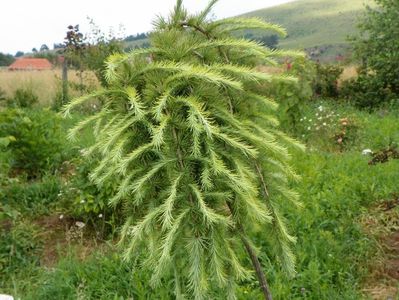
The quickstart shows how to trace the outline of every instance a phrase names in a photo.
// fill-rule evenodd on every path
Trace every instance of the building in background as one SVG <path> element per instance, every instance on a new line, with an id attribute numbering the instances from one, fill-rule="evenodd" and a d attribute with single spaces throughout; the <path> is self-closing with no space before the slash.
<path id="1" fill-rule="evenodd" d="M 8 70 L 14 71 L 21 70 L 50 70 L 54 67 L 53 66 L 47 59 L 41 58 L 24 58 L 24 57 L 18 59 L 8 67 Z"/>

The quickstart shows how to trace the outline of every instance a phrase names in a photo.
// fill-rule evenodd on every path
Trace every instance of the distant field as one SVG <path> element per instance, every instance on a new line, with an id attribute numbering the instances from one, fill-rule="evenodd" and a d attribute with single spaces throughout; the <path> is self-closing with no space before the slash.
<path id="1" fill-rule="evenodd" d="M 44 71 L 9 71 L 5 69 L 0 69 L 0 89 L 4 90 L 7 96 L 11 97 L 15 90 L 19 88 L 31 88 L 39 98 L 40 104 L 44 106 L 49 106 L 55 99 L 57 92 L 59 92 L 61 88 L 61 69 L 48 70 Z M 84 84 L 89 85 L 99 85 L 93 73 L 89 72 L 84 72 L 83 79 Z M 80 80 L 76 72 L 73 70 L 68 72 L 68 78 L 71 83 L 79 83 Z M 71 87 L 70 92 L 71 97 L 76 96 L 80 94 L 72 89 Z"/>
<path id="2" fill-rule="evenodd" d="M 12 96 L 16 89 L 21 88 L 29 88 L 33 90 L 35 94 L 39 96 L 39 101 L 42 106 L 50 106 L 53 102 L 56 96 L 57 92 L 59 92 L 61 88 L 61 70 L 59 69 L 40 71 L 9 71 L 6 69 L 0 69 L 0 89 L 4 90 L 9 98 Z M 84 72 L 83 79 L 84 84 L 94 87 L 99 85 L 99 84 L 94 74 L 90 72 Z M 340 80 L 340 82 L 356 76 L 356 66 L 346 66 Z M 72 83 L 79 83 L 80 79 L 77 75 L 76 71 L 70 71 L 68 74 L 69 81 Z M 259 67 L 259 71 L 265 71 L 273 73 L 278 73 L 282 71 L 278 68 L 271 68 Z M 80 93 L 75 90 L 71 87 L 69 92 L 72 97 L 79 96 Z"/>

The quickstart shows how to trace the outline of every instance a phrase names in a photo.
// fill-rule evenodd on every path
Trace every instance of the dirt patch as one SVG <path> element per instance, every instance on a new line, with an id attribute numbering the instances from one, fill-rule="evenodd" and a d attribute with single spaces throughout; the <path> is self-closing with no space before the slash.
<path id="1" fill-rule="evenodd" d="M 65 217 L 62 215 L 55 215 L 53 216 L 45 216 L 34 221 L 35 224 L 41 228 L 40 238 L 43 244 L 43 254 L 41 258 L 41 265 L 48 267 L 52 267 L 58 262 L 59 258 L 67 254 L 68 250 L 74 248 L 79 258 L 83 260 L 91 254 L 94 250 L 102 247 L 105 242 L 97 240 L 91 231 L 86 226 L 80 227 L 85 223 L 79 222 L 71 218 Z"/>
<path id="2" fill-rule="evenodd" d="M 364 284 L 363 292 L 369 297 L 376 300 L 399 299 L 399 196 L 394 194 L 393 198 L 379 203 L 364 215 L 361 222 L 366 232 L 378 242 L 378 250 L 371 264 L 369 272 L 369 276 Z"/>
<path id="3" fill-rule="evenodd" d="M 386 261 L 386 273 L 391 277 L 397 280 L 399 280 L 399 230 L 398 230 L 387 238 L 385 242 L 385 247 L 386 245 L 388 256 L 391 258 Z"/>

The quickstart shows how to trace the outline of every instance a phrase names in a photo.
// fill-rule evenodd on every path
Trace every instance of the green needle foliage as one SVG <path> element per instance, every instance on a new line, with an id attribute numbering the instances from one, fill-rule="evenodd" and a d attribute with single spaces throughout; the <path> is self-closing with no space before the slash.
<path id="1" fill-rule="evenodd" d="M 174 278 L 176 298 L 204 299 L 215 289 L 224 298 L 235 299 L 235 283 L 253 275 L 248 269 L 249 259 L 242 259 L 249 249 L 257 253 L 250 240 L 252 232 L 262 231 L 275 249 L 276 256 L 289 274 L 294 273 L 294 258 L 289 245 L 295 241 L 286 228 L 279 203 L 289 201 L 298 206 L 298 195 L 289 188 L 290 181 L 299 179 L 289 164 L 290 157 L 288 149 L 291 145 L 303 149 L 301 145 L 278 130 L 278 122 L 275 117 L 276 103 L 259 92 L 261 83 L 296 80 L 294 78 L 257 72 L 254 67 L 260 64 L 277 64 L 278 58 L 295 55 L 301 57 L 301 53 L 269 50 L 256 42 L 237 38 L 231 35 L 234 31 L 249 28 L 259 28 L 285 35 L 285 30 L 275 25 L 266 23 L 258 19 L 227 19 L 208 22 L 208 15 L 216 1 L 211 1 L 204 11 L 196 15 L 189 15 L 179 0 L 169 18 L 158 18 L 151 36 L 152 48 L 135 50 L 127 54 L 115 54 L 107 59 L 106 70 L 107 88 L 75 100 L 65 107 L 65 114 L 75 107 L 92 98 L 101 98 L 103 102 L 102 110 L 79 124 L 70 132 L 73 138 L 83 126 L 93 126 L 97 142 L 86 151 L 86 155 L 101 157 L 100 162 L 91 175 L 92 180 L 101 187 L 108 180 L 120 182 L 118 192 L 110 201 L 110 205 L 123 205 L 127 219 L 121 231 L 121 244 L 125 248 L 125 259 L 145 258 L 140 260 L 140 266 L 153 269 L 151 284 L 156 287 L 169 277 Z"/>

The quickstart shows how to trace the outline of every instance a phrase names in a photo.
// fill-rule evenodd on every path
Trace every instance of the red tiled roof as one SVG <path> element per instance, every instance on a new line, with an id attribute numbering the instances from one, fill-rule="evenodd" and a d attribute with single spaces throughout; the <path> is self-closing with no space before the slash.
<path id="1" fill-rule="evenodd" d="M 47 59 L 41 58 L 19 58 L 7 68 L 10 70 L 45 70 L 52 69 L 52 65 Z"/>

